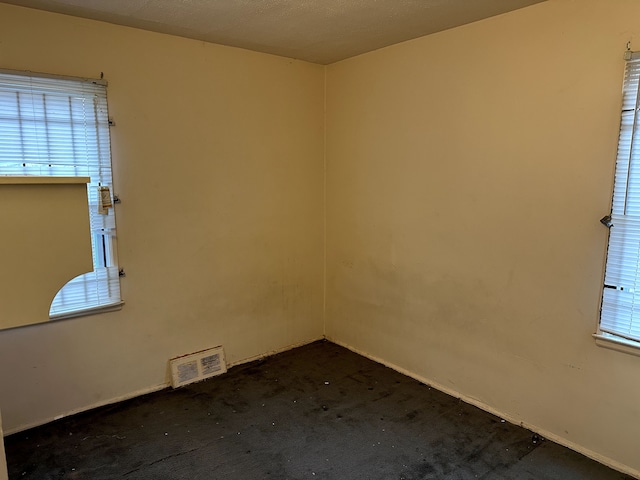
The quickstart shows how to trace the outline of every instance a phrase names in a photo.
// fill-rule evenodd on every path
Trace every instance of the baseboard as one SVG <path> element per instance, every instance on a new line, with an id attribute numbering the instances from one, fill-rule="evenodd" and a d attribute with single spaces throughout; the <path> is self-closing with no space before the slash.
<path id="1" fill-rule="evenodd" d="M 553 433 L 526 422 L 521 419 L 497 410 L 475 398 L 464 395 L 457 391 L 407 370 L 392 363 L 360 350 L 345 343 L 326 337 L 319 337 L 276 349 L 229 364 L 229 368 L 265 358 L 324 339 L 341 346 L 414 379 L 499 417 L 513 424 L 522 426 L 552 441 L 582 454 L 596 461 L 623 473 L 640 479 L 640 471 L 633 469 L 610 458 L 594 452 Z M 66 412 L 62 414 L 8 430 L 2 433 L 6 436 L 36 427 L 72 415 L 162 390 L 171 385 L 167 382 L 133 392 Z"/>
<path id="2" fill-rule="evenodd" d="M 636 478 L 640 479 L 640 471 L 634 469 L 628 466 L 576 444 L 554 433 L 538 427 L 518 418 L 500 411 L 490 406 L 475 398 L 467 396 L 446 386 L 416 374 L 392 363 L 360 350 L 345 343 L 326 337 L 327 340 L 383 365 L 456 398 L 468 403 L 509 422 L 532 431 L 547 439 L 564 446 L 594 460 L 613 469 Z"/>
<path id="3" fill-rule="evenodd" d="M 288 345 L 288 346 L 268 351 L 268 352 L 256 355 L 231 363 L 226 364 L 230 367 L 236 366 L 248 363 L 259 360 L 300 347 L 313 343 L 317 341 L 325 340 L 324 335 L 319 337 Z"/>
<path id="4" fill-rule="evenodd" d="M 5 431 L 4 434 L 6 436 L 17 433 L 46 424 L 59 419 L 111 404 L 116 403 L 147 394 L 162 390 L 170 386 L 169 382 L 157 385 L 136 391 L 121 396 L 115 397 L 79 408 L 71 410 L 55 416 L 46 418 L 32 423 L 19 426 Z"/>
<path id="5" fill-rule="evenodd" d="M 49 423 L 56 420 L 97 408 L 127 400 L 144 395 L 162 390 L 171 386 L 171 382 L 167 382 L 142 389 L 121 396 L 115 397 L 79 408 L 71 410 L 55 416 L 46 418 L 29 424 L 23 425 L 4 431 L 2 435 L 6 436 L 17 433 Z M 304 341 L 257 355 L 232 363 L 228 364 L 228 368 L 258 360 L 321 340 L 325 340 L 323 336 Z"/>

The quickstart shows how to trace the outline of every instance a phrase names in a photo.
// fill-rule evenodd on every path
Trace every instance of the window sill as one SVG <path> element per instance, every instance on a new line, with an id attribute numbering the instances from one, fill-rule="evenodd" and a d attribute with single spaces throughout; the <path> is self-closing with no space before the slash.
<path id="1" fill-rule="evenodd" d="M 605 348 L 637 356 L 640 356 L 640 342 L 636 342 L 634 341 L 612 336 L 605 333 L 597 333 L 592 335 L 595 339 L 596 345 Z"/>
<path id="2" fill-rule="evenodd" d="M 50 320 L 53 321 L 68 319 L 104 313 L 121 310 L 125 302 L 121 301 L 112 304 L 89 308 L 72 312 L 54 315 L 50 316 Z"/>
<path id="3" fill-rule="evenodd" d="M 44 176 L 26 176 L 4 175 L 0 175 L 0 184 L 18 185 L 33 184 L 77 184 L 79 183 L 86 184 L 90 182 L 90 177 L 66 177 Z"/>

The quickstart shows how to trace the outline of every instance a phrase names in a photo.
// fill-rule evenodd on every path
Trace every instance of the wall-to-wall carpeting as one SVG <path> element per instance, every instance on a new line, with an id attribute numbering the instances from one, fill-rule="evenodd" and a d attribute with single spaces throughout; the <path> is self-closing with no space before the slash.
<path id="1" fill-rule="evenodd" d="M 224 375 L 176 390 L 167 390 L 83 413 L 7 437 L 6 442 L 10 479 L 33 480 L 56 479 L 207 480 L 216 479 L 436 479 L 601 480 L 630 478 L 524 429 L 511 424 L 332 343 L 321 341 L 232 369 Z"/>

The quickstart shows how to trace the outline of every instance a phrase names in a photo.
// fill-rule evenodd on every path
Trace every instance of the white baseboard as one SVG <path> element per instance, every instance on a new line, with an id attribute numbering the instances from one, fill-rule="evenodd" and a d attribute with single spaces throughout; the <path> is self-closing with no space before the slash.
<path id="1" fill-rule="evenodd" d="M 360 350 L 342 342 L 327 338 L 327 340 L 350 350 L 369 359 L 386 366 L 394 370 L 456 398 L 468 403 L 509 422 L 535 432 L 543 437 L 566 447 L 609 467 L 613 469 L 631 476 L 640 479 L 640 471 L 634 469 L 628 466 L 576 444 L 556 434 L 531 424 L 521 419 L 497 410 L 475 398 L 467 396 L 441 384 L 416 374 L 394 364 Z"/>
<path id="2" fill-rule="evenodd" d="M 321 337 L 291 345 L 247 358 L 236 362 L 230 363 L 229 367 L 240 365 L 265 358 L 324 339 L 341 346 L 425 384 L 508 421 L 513 424 L 518 425 L 537 433 L 543 437 L 580 453 L 596 461 L 628 475 L 640 479 L 640 472 L 612 459 L 585 448 L 553 433 L 526 422 L 521 419 L 497 410 L 477 399 L 465 395 L 441 384 L 416 374 L 396 365 L 344 343 L 325 337 Z M 170 387 L 170 383 L 167 382 L 133 392 L 66 412 L 62 414 L 8 430 L 3 432 L 0 424 L 0 437 L 20 432 L 72 415 L 158 391 Z M 4 480 L 2 468 L 4 460 L 3 445 L 0 444 L 0 480 Z"/>
<path id="3" fill-rule="evenodd" d="M 288 346 L 273 350 L 237 361 L 236 362 L 228 363 L 228 366 L 231 367 L 249 363 L 253 361 L 259 360 L 281 353 L 316 342 L 316 341 L 325 340 L 324 335 L 319 337 L 315 338 L 289 345 Z"/>
<path id="4" fill-rule="evenodd" d="M 121 396 L 115 397 L 62 413 L 53 417 L 49 417 L 4 431 L 4 436 L 6 436 L 40 426 L 62 418 L 80 413 L 107 405 L 113 404 L 133 398 L 162 390 L 171 386 L 171 382 L 167 382 L 142 389 Z M 320 337 L 304 341 L 244 359 L 228 364 L 228 367 L 244 364 L 252 361 L 261 359 L 324 339 L 324 337 Z M 4 479 L 0 474 L 0 480 Z"/>
<path id="5" fill-rule="evenodd" d="M 157 385 L 136 391 L 121 396 L 115 397 L 79 408 L 71 410 L 55 416 L 45 418 L 29 424 L 22 425 L 5 431 L 4 434 L 6 436 L 43 425 L 62 418 L 97 408 L 133 398 L 161 390 L 170 386 L 169 382 Z"/>

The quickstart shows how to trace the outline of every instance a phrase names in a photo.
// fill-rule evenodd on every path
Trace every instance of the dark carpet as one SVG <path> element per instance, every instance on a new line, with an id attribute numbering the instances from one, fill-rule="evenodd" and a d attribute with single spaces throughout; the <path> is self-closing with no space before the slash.
<path id="1" fill-rule="evenodd" d="M 329 342 L 319 342 L 234 368 L 225 374 L 191 386 L 158 392 L 63 419 L 5 438 L 10 480 L 81 479 L 184 480 L 237 479 L 326 479 L 337 480 L 364 479 L 424 480 L 429 479 L 607 480 L 631 478 L 536 435 Z"/>

